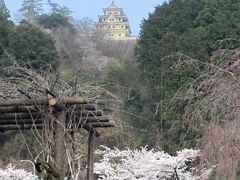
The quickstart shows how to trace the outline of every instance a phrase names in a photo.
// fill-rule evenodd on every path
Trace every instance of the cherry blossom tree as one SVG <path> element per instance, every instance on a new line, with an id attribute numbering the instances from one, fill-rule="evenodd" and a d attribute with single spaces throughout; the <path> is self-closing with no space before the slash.
<path id="1" fill-rule="evenodd" d="M 103 155 L 103 159 L 99 163 L 95 163 L 95 173 L 99 175 L 99 179 L 108 180 L 136 180 L 134 179 L 143 180 L 149 179 L 154 180 L 165 180 L 169 179 L 188 180 L 200 179 L 203 180 L 207 178 L 211 172 L 211 169 L 206 170 L 204 169 L 197 174 L 201 175 L 194 175 L 197 171 L 196 165 L 200 154 L 200 150 L 186 149 L 181 150 L 183 151 L 178 151 L 176 156 L 172 156 L 162 151 L 147 150 L 147 147 L 142 148 L 139 150 L 132 150 L 128 149 L 126 150 L 112 149 L 102 146 L 103 150 L 97 152 L 102 155 Z"/>

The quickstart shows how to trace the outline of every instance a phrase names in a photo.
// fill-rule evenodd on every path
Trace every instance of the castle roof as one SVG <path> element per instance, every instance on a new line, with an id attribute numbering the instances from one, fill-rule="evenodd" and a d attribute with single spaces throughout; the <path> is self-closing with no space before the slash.
<path id="1" fill-rule="evenodd" d="M 106 8 L 109 9 L 119 9 L 119 7 L 115 5 L 114 1 L 112 1 L 111 5 Z"/>
<path id="2" fill-rule="evenodd" d="M 121 8 L 116 5 L 115 4 L 113 0 L 112 2 L 107 8 L 103 8 L 104 13 L 105 11 L 118 10 L 123 11 L 123 8 Z"/>

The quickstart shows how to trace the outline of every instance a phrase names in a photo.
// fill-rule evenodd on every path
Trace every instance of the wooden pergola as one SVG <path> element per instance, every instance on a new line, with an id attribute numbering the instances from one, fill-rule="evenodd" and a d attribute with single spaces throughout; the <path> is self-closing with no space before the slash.
<path id="1" fill-rule="evenodd" d="M 51 131 L 54 131 L 54 153 L 55 168 L 58 173 L 57 179 L 63 180 L 65 175 L 64 163 L 65 150 L 64 146 L 65 134 L 68 132 L 73 132 L 73 130 L 77 130 L 82 128 L 88 131 L 89 134 L 88 139 L 88 161 L 87 176 L 88 180 L 93 180 L 94 178 L 93 170 L 94 164 L 94 147 L 95 137 L 99 137 L 100 133 L 95 128 L 103 128 L 114 127 L 114 122 L 110 121 L 109 118 L 103 116 L 103 112 L 96 107 L 93 103 L 89 103 L 88 97 L 64 97 L 60 99 L 53 98 L 45 99 L 10 99 L 0 100 L 0 133 L 16 130 L 40 130 L 46 128 L 50 128 Z M 53 126 L 49 126 L 49 124 L 53 124 Z"/>

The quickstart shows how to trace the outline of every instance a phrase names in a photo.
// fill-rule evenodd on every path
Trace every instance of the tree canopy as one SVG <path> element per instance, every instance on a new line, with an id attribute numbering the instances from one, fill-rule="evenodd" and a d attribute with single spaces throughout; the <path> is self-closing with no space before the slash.
<path id="1" fill-rule="evenodd" d="M 11 39 L 9 43 L 9 46 L 12 51 L 12 53 L 16 59 L 19 63 L 24 64 L 33 68 L 37 68 L 51 64 L 54 69 L 56 69 L 58 63 L 57 62 L 58 55 L 54 45 L 54 42 L 49 35 L 45 34 L 37 28 L 34 26 L 25 21 L 22 21 L 18 27 L 14 28 L 14 29 L 11 34 Z"/>
<path id="2" fill-rule="evenodd" d="M 0 0 L 0 17 L 1 19 L 5 18 L 9 18 L 10 17 L 9 12 L 9 11 L 6 6 L 4 0 Z"/>
<path id="3" fill-rule="evenodd" d="M 1 67 L 5 66 L 9 63 L 6 56 L 6 51 L 8 48 L 9 41 L 10 37 L 10 31 L 13 27 L 14 26 L 12 22 L 9 19 L 8 21 L 9 16 L 10 18 L 9 11 L 6 7 L 5 4 L 6 3 L 2 0 L 0 2 L 0 63 L 1 61 L 0 66 Z"/>
<path id="4" fill-rule="evenodd" d="M 24 19 L 32 23 L 38 15 L 39 16 L 43 11 L 43 7 L 42 0 L 24 0 L 22 4 L 22 6 L 19 11 L 20 11 Z"/>
<path id="5" fill-rule="evenodd" d="M 38 23 L 42 26 L 47 29 L 55 29 L 61 27 L 72 27 L 71 23 L 70 23 L 68 18 L 59 13 L 53 13 L 49 15 L 48 14 L 44 14 L 38 17 Z"/>
<path id="6" fill-rule="evenodd" d="M 151 115 L 148 118 L 154 127 L 154 129 L 158 129 L 156 135 L 160 133 L 160 140 L 163 147 L 167 150 L 181 147 L 187 141 L 190 146 L 195 145 L 192 141 L 200 132 L 193 130 L 186 129 L 182 124 L 184 108 L 188 102 L 186 98 L 182 100 L 172 102 L 178 91 L 185 84 L 189 84 L 199 76 L 204 67 L 204 63 L 208 63 L 213 52 L 219 48 L 235 48 L 231 39 L 239 39 L 240 35 L 239 25 L 240 9 L 240 2 L 235 0 L 214 0 L 210 1 L 200 0 L 172 0 L 167 3 L 158 6 L 152 14 L 150 14 L 148 19 L 143 20 L 140 36 L 136 50 L 136 56 L 139 67 L 142 71 L 142 78 L 147 85 L 148 93 L 148 100 L 141 109 L 149 109 Z M 229 39 L 231 40 L 227 42 L 223 39 Z M 189 63 L 194 61 L 195 64 Z M 163 138 L 166 143 L 162 142 Z"/>
<path id="7" fill-rule="evenodd" d="M 8 19 L 9 15 L 9 11 L 7 9 L 3 0 L 0 3 L 0 54 L 1 68 L 12 64 L 15 62 L 35 69 L 48 65 L 46 64 L 51 64 L 54 69 L 56 69 L 58 65 L 58 61 L 57 60 L 58 56 L 53 39 L 49 35 L 45 33 L 35 26 L 25 21 L 21 21 L 19 25 L 15 25 Z"/>

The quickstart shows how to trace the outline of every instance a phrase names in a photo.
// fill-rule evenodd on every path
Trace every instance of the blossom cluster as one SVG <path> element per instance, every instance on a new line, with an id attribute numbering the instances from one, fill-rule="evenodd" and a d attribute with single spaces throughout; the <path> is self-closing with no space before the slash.
<path id="1" fill-rule="evenodd" d="M 194 167 L 194 162 L 200 154 L 200 150 L 187 149 L 177 152 L 177 156 L 172 156 L 162 151 L 147 150 L 147 146 L 138 150 L 133 150 L 127 149 L 122 151 L 116 148 L 114 149 L 110 149 L 102 145 L 103 150 L 97 152 L 102 155 L 103 159 L 99 163 L 95 163 L 95 172 L 99 177 L 99 179 L 106 180 L 136 180 L 134 179 L 143 180 L 159 180 L 176 179 L 185 180 L 206 179 L 202 176 L 195 176 L 196 168 L 196 164 Z"/>
<path id="2" fill-rule="evenodd" d="M 176 152 L 177 156 L 172 156 L 162 151 L 149 150 L 145 147 L 137 150 L 133 150 L 127 149 L 128 150 L 111 149 L 102 145 L 102 150 L 98 150 L 97 153 L 102 155 L 103 157 L 99 163 L 95 163 L 95 174 L 98 175 L 98 179 L 105 180 L 167 180 L 171 179 L 188 180 L 206 180 L 210 175 L 213 169 L 208 169 L 198 170 L 198 173 L 196 173 L 197 169 L 197 160 L 200 155 L 200 150 L 186 149 Z M 0 169 L 0 180 L 39 180 L 38 177 L 22 169 L 17 169 L 10 164 L 4 169 Z"/>
<path id="3" fill-rule="evenodd" d="M 22 169 L 17 169 L 13 166 L 10 164 L 4 169 L 0 169 L 0 180 L 38 180 L 38 177 Z"/>

